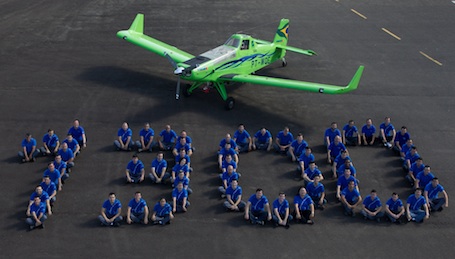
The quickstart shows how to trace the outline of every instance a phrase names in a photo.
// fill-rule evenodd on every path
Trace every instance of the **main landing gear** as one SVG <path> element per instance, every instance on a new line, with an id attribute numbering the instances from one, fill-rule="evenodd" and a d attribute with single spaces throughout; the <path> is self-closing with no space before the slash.
<path id="1" fill-rule="evenodd" d="M 282 58 L 282 67 L 286 67 L 287 66 L 287 62 L 286 62 L 285 58 Z"/>

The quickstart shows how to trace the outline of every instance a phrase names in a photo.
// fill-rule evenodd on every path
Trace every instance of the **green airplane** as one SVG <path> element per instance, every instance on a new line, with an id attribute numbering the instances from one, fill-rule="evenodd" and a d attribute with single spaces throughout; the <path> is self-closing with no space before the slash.
<path id="1" fill-rule="evenodd" d="M 235 102 L 234 98 L 228 97 L 225 85 L 229 82 L 249 83 L 330 94 L 338 94 L 345 93 L 355 90 L 358 86 L 364 67 L 360 66 L 348 86 L 340 86 L 285 79 L 253 75 L 256 71 L 278 60 L 282 60 L 282 65 L 287 66 L 285 58 L 286 50 L 310 56 L 317 54 L 313 51 L 287 46 L 288 37 L 289 19 L 282 19 L 272 42 L 256 39 L 246 34 L 234 34 L 222 45 L 196 56 L 194 56 L 175 47 L 153 38 L 144 34 L 144 14 L 137 14 L 129 29 L 117 32 L 118 37 L 169 59 L 174 68 L 174 74 L 178 76 L 176 96 L 178 100 L 180 95 L 180 79 L 194 82 L 183 90 L 184 96 L 190 96 L 194 90 L 202 86 L 206 89 L 210 87 L 215 87 L 225 102 L 228 110 L 233 109 Z"/>

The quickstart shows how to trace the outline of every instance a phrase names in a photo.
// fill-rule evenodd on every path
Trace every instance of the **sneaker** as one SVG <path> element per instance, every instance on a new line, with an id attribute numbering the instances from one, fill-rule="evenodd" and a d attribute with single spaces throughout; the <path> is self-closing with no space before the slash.
<path id="1" fill-rule="evenodd" d="M 157 222 L 159 223 L 157 224 L 164 225 L 162 221 L 161 220 Z"/>
<path id="2" fill-rule="evenodd" d="M 138 151 L 138 153 L 140 153 L 144 150 L 140 148 L 136 151 Z"/>
<path id="3" fill-rule="evenodd" d="M 314 223 L 314 221 L 312 220 L 307 220 L 306 224 L 313 225 Z"/>
<path id="4" fill-rule="evenodd" d="M 262 226 L 265 224 L 264 221 L 257 221 L 258 226 L 259 225 L 263 225 Z"/>

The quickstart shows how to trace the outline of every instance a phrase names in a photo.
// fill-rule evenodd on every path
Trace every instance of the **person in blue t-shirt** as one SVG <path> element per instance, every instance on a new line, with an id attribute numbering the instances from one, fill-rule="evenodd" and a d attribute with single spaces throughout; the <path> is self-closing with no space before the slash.
<path id="1" fill-rule="evenodd" d="M 188 193 L 186 189 L 184 189 L 183 184 L 182 182 L 179 182 L 174 189 L 172 193 L 173 204 L 172 205 L 172 211 L 173 213 L 186 212 L 189 206 L 190 206 L 190 202 L 188 200 Z"/>
<path id="2" fill-rule="evenodd" d="M 56 200 L 57 189 L 56 185 L 52 182 L 49 176 L 48 175 L 43 177 L 43 180 L 40 184 L 41 188 L 42 186 L 43 191 L 47 193 L 49 197 L 51 207 Z"/>
<path id="3" fill-rule="evenodd" d="M 127 122 L 123 122 L 123 123 L 120 129 L 119 128 L 117 134 L 117 138 L 118 139 L 114 140 L 114 145 L 117 151 L 131 151 L 134 146 L 134 144 L 132 140 L 132 136 L 133 132 L 132 131 L 129 127 Z"/>
<path id="4" fill-rule="evenodd" d="M 52 208 L 50 202 L 49 195 L 47 192 L 43 191 L 43 189 L 40 184 L 35 187 L 35 191 L 31 194 L 29 201 L 29 207 L 30 209 L 30 205 L 34 203 L 35 197 L 39 197 L 42 204 L 44 204 L 45 207 L 49 216 L 52 215 Z M 28 213 L 30 211 L 27 211 L 27 215 Z"/>
<path id="5" fill-rule="evenodd" d="M 103 226 L 120 226 L 120 222 L 124 219 L 121 215 L 121 207 L 122 207 L 121 203 L 116 197 L 115 193 L 111 192 L 108 197 L 110 197 L 106 200 L 105 200 L 102 206 L 101 213 L 102 214 L 98 216 L 98 218 Z"/>
<path id="6" fill-rule="evenodd" d="M 272 205 L 273 207 L 273 214 L 272 218 L 274 223 L 274 226 L 282 226 L 286 228 L 287 229 L 290 227 L 289 222 L 293 220 L 293 216 L 291 215 L 290 214 L 289 203 L 286 199 L 286 196 L 284 192 L 280 192 L 278 198 L 274 201 Z"/>
<path id="7" fill-rule="evenodd" d="M 294 198 L 294 206 L 295 212 L 294 210 L 295 218 L 297 223 L 308 224 L 314 224 L 313 220 L 315 215 L 314 212 L 315 206 L 314 208 L 314 203 L 312 199 L 308 194 L 305 187 L 303 185 L 301 188 L 300 186 L 298 193 Z"/>
<path id="8" fill-rule="evenodd" d="M 361 212 L 365 219 L 375 220 L 380 223 L 380 219 L 384 216 L 384 212 L 382 210 L 382 204 L 377 194 L 376 190 L 373 189 L 370 193 L 370 195 L 366 196 L 363 202 L 362 206 L 363 208 Z"/>
<path id="9" fill-rule="evenodd" d="M 55 155 L 58 151 L 60 144 L 58 136 L 55 134 L 53 129 L 48 129 L 48 130 L 47 134 L 44 135 L 42 140 L 43 142 L 43 146 L 41 149 L 41 154 L 46 155 Z"/>
<path id="10" fill-rule="evenodd" d="M 366 120 L 366 124 L 362 127 L 362 136 L 363 144 L 367 146 L 367 145 L 371 146 L 374 145 L 376 137 L 375 135 L 376 131 L 375 125 L 374 127 L 371 117 Z"/>
<path id="11" fill-rule="evenodd" d="M 190 178 L 190 171 L 188 166 L 186 162 L 186 158 L 182 158 L 179 163 L 175 165 L 172 169 L 171 176 L 170 180 L 173 185 L 174 188 L 176 186 L 173 184 L 178 175 L 180 171 L 184 172 L 185 176 L 189 178 Z"/>
<path id="12" fill-rule="evenodd" d="M 160 132 L 158 142 L 159 148 L 164 151 L 167 151 L 172 150 L 176 142 L 177 136 L 177 135 L 174 130 L 172 130 L 170 125 L 166 125 L 164 129 Z"/>
<path id="13" fill-rule="evenodd" d="M 338 154 L 332 162 L 333 162 L 332 167 L 332 173 L 336 179 L 336 176 L 337 178 L 340 172 L 339 170 L 342 165 L 344 165 L 346 160 L 351 160 L 350 158 L 347 150 L 342 150 L 341 153 Z"/>
<path id="14" fill-rule="evenodd" d="M 128 224 L 135 223 L 139 223 L 148 224 L 149 214 L 149 210 L 146 202 L 142 197 L 141 192 L 137 191 L 135 194 L 134 198 L 129 201 L 126 220 Z"/>
<path id="15" fill-rule="evenodd" d="M 318 168 L 315 162 L 313 161 L 312 160 L 309 164 L 309 166 L 304 172 L 302 176 L 305 182 L 305 185 L 311 182 L 313 182 L 315 177 L 318 176 L 320 177 L 320 180 L 323 180 L 323 176 L 321 171 Z"/>
<path id="16" fill-rule="evenodd" d="M 192 154 L 192 149 L 190 145 L 186 143 L 186 138 L 179 138 L 178 142 L 177 142 L 172 151 L 172 152 L 174 156 L 178 156 L 181 151 L 184 150 L 186 155 L 191 156 Z"/>
<path id="17" fill-rule="evenodd" d="M 420 156 L 419 159 L 418 157 L 414 163 L 412 163 L 412 164 L 407 175 L 406 174 L 406 178 L 410 183 L 413 187 L 417 179 L 416 178 L 419 173 L 423 171 L 424 171 L 425 165 L 423 162 L 423 160 Z"/>
<path id="18" fill-rule="evenodd" d="M 298 133 L 298 134 L 295 140 L 293 140 L 287 154 L 291 159 L 294 163 L 301 155 L 301 154 L 305 152 L 305 148 L 308 147 L 308 143 L 304 140 L 304 136 L 302 133 Z"/>
<path id="19" fill-rule="evenodd" d="M 307 192 L 313 201 L 315 208 L 315 209 L 319 209 L 324 210 L 325 206 L 324 205 L 328 202 L 325 198 L 325 189 L 324 184 L 320 183 L 322 175 L 317 175 L 315 176 L 314 177 L 313 182 L 309 182 L 306 187 Z"/>
<path id="20" fill-rule="evenodd" d="M 234 140 L 232 139 L 231 134 L 227 133 L 225 137 L 225 138 L 222 139 L 219 144 L 218 151 L 219 152 L 224 148 L 227 143 L 230 144 L 231 149 L 232 147 L 238 154 L 238 147 Z"/>
<path id="21" fill-rule="evenodd" d="M 357 191 L 359 190 L 358 185 L 357 187 L 358 181 L 352 174 L 350 170 L 350 168 L 345 168 L 343 175 L 340 176 L 337 181 L 336 196 L 341 202 L 342 191 L 350 185 L 348 184 L 352 181 L 354 181 L 354 184 Z"/>
<path id="22" fill-rule="evenodd" d="M 58 189 L 58 191 L 61 191 L 62 189 L 62 176 L 60 172 L 56 169 L 54 163 L 49 161 L 47 169 L 44 172 L 42 177 L 49 176 L 50 180 L 55 184 Z"/>
<path id="23" fill-rule="evenodd" d="M 232 148 L 230 143 L 226 143 L 223 149 L 220 150 L 218 156 L 218 165 L 220 170 L 222 170 L 223 166 L 223 162 L 224 162 L 227 155 L 231 155 L 234 161 L 238 164 L 239 160 L 238 156 L 234 149 Z"/>
<path id="24" fill-rule="evenodd" d="M 258 187 L 255 194 L 251 195 L 249 199 L 245 208 L 245 213 L 244 218 L 249 221 L 253 224 L 264 225 L 266 220 L 270 221 L 272 218 L 271 209 L 268 200 L 264 194 L 262 189 Z"/>
<path id="25" fill-rule="evenodd" d="M 239 124 L 238 129 L 234 134 L 233 140 L 234 140 L 239 148 L 239 153 L 247 152 L 253 150 L 253 142 L 251 137 L 247 130 L 245 128 L 244 124 Z"/>
<path id="26" fill-rule="evenodd" d="M 39 150 L 36 145 L 36 141 L 32 136 L 30 133 L 26 133 L 25 138 L 22 142 L 21 144 L 22 148 L 22 150 L 18 152 L 18 155 L 23 163 L 26 162 L 33 162 L 35 161 L 37 156 L 40 154 Z"/>
<path id="27" fill-rule="evenodd" d="M 186 130 L 182 130 L 179 137 L 178 138 L 178 139 L 183 138 L 185 138 L 186 142 L 186 145 L 187 143 L 190 147 L 193 154 L 195 150 L 195 147 L 193 145 L 192 138 L 187 134 Z"/>
<path id="28" fill-rule="evenodd" d="M 352 146 L 361 145 L 361 137 L 355 124 L 354 120 L 349 120 L 348 124 L 345 125 L 342 130 L 342 143 L 348 146 Z"/>
<path id="29" fill-rule="evenodd" d="M 273 138 L 270 132 L 265 128 L 261 128 L 260 130 L 255 133 L 254 137 L 253 146 L 253 150 L 263 150 L 270 151 L 272 147 L 273 142 Z"/>
<path id="30" fill-rule="evenodd" d="M 416 187 L 423 189 L 427 186 L 427 184 L 431 182 L 435 177 L 431 172 L 431 169 L 429 165 L 425 165 L 424 170 L 417 175 L 416 177 L 416 181 L 414 185 Z"/>
<path id="31" fill-rule="evenodd" d="M 56 169 L 60 172 L 62 184 L 64 184 L 64 182 L 68 177 L 69 179 L 69 171 L 71 170 L 67 170 L 67 166 L 66 162 L 63 161 L 61 155 L 57 154 L 53 162 L 55 169 Z"/>
<path id="32" fill-rule="evenodd" d="M 401 222 L 400 217 L 404 216 L 405 210 L 402 202 L 398 194 L 394 192 L 391 197 L 387 200 L 385 210 L 387 216 L 392 223 L 401 224 Z"/>
<path id="33" fill-rule="evenodd" d="M 348 185 L 348 187 L 344 188 L 342 192 L 341 193 L 341 202 L 345 210 L 345 215 L 355 217 L 355 208 L 362 202 L 362 198 L 358 190 L 355 185 L 355 181 L 350 181 Z"/>
<path id="34" fill-rule="evenodd" d="M 62 161 L 66 162 L 67 167 L 66 167 L 68 172 L 70 172 L 70 168 L 74 167 L 75 163 L 74 162 L 74 154 L 70 148 L 69 150 L 67 143 L 63 142 L 58 152 L 58 155 L 60 155 L 62 159 Z"/>
<path id="35" fill-rule="evenodd" d="M 339 129 L 337 128 L 337 124 L 336 122 L 332 122 L 330 127 L 325 130 L 324 137 L 324 144 L 327 148 L 333 142 L 336 136 L 340 136 L 341 138 L 341 133 Z"/>
<path id="36" fill-rule="evenodd" d="M 408 140 L 411 139 L 410 135 L 407 131 L 407 127 L 406 126 L 402 126 L 400 131 L 395 137 L 393 151 L 399 155 L 403 145 L 405 145 Z"/>
<path id="37" fill-rule="evenodd" d="M 448 195 L 443 186 L 439 184 L 439 181 L 437 177 L 434 177 L 431 182 L 427 184 L 424 190 L 424 196 L 427 201 L 427 205 L 431 211 L 442 211 L 443 209 L 443 204 L 447 209 L 448 205 Z M 439 193 L 443 194 L 443 198 L 439 198 Z"/>
<path id="38" fill-rule="evenodd" d="M 294 139 L 294 138 L 291 132 L 290 131 L 289 127 L 285 127 L 284 129 L 277 134 L 275 141 L 274 147 L 275 151 L 282 154 L 286 154 L 291 145 L 291 144 Z"/>
<path id="39" fill-rule="evenodd" d="M 422 190 L 421 188 L 417 188 L 414 193 L 409 196 L 407 200 L 406 207 L 406 214 L 408 221 L 412 221 L 420 223 L 427 219 L 429 219 L 430 213 L 429 215 L 429 210 L 426 199 L 425 198 L 422 194 Z"/>
<path id="40" fill-rule="evenodd" d="M 238 173 L 235 172 L 233 167 L 234 166 L 230 165 L 227 167 L 227 171 L 222 173 L 220 176 L 222 181 L 222 186 L 219 186 L 218 190 L 221 192 L 223 199 L 225 196 L 225 194 L 227 189 L 232 181 L 233 180 L 238 180 L 239 178 L 239 177 Z"/>
<path id="41" fill-rule="evenodd" d="M 339 175 L 344 174 L 345 169 L 348 168 L 350 169 L 351 175 L 355 178 L 357 178 L 356 174 L 356 170 L 352 163 L 350 159 L 346 159 L 342 165 L 337 169 L 337 174 Z"/>
<path id="42" fill-rule="evenodd" d="M 327 160 L 329 164 L 332 164 L 335 160 L 336 157 L 343 151 L 347 150 L 345 146 L 341 141 L 341 137 L 340 136 L 336 136 L 334 139 L 334 141 L 328 146 L 327 153 Z M 336 175 L 333 176 L 336 177 Z"/>
<path id="43" fill-rule="evenodd" d="M 79 153 L 80 155 L 80 146 L 77 140 L 75 140 L 71 134 L 68 134 L 66 139 L 62 142 L 65 143 L 67 143 L 68 147 L 68 148 L 72 150 L 74 155 L 77 156 Z"/>
<path id="44" fill-rule="evenodd" d="M 154 141 L 154 130 L 151 128 L 149 123 L 144 123 L 144 128 L 140 130 L 139 135 L 140 138 L 135 144 L 137 148 L 138 152 L 140 152 L 147 151 L 152 152 L 153 147 L 156 146 L 156 141 Z"/>
<path id="45" fill-rule="evenodd" d="M 410 150 L 406 153 L 405 159 L 403 165 L 403 169 L 405 172 L 409 172 L 409 170 L 414 162 L 420 157 L 419 153 L 417 152 L 417 148 L 416 146 L 412 146 Z"/>
<path id="46" fill-rule="evenodd" d="M 126 179 L 127 183 L 141 183 L 145 178 L 145 169 L 144 165 L 141 160 L 140 161 L 138 157 L 136 154 L 132 156 L 132 159 L 127 165 L 125 173 L 126 173 Z"/>
<path id="47" fill-rule="evenodd" d="M 75 119 L 73 122 L 73 127 L 72 127 L 69 129 L 67 134 L 71 134 L 73 137 L 73 138 L 77 140 L 81 148 L 86 148 L 86 144 L 87 140 L 85 131 L 83 127 L 79 125 L 81 124 L 80 123 L 78 119 Z"/>
<path id="48" fill-rule="evenodd" d="M 170 173 L 166 172 L 167 168 L 167 162 L 164 158 L 164 153 L 161 151 L 159 151 L 156 158 L 152 161 L 151 166 L 151 172 L 149 175 L 153 183 L 161 183 L 165 184 L 168 179 L 170 178 Z"/>
<path id="49" fill-rule="evenodd" d="M 154 212 L 152 215 L 151 219 L 152 219 L 154 225 L 163 225 L 170 224 L 171 219 L 175 218 L 172 212 L 172 208 L 170 204 L 166 202 L 166 198 L 161 198 L 159 202 L 156 203 L 153 210 Z"/>
<path id="50" fill-rule="evenodd" d="M 242 198 L 242 188 L 238 185 L 238 181 L 235 179 L 233 179 L 230 184 L 230 185 L 226 190 L 226 200 L 223 204 L 224 208 L 228 211 L 242 212 L 245 210 L 246 204 L 245 202 L 241 200 Z"/>
<path id="51" fill-rule="evenodd" d="M 185 190 L 186 189 L 188 193 L 188 195 L 189 195 L 193 193 L 192 189 L 189 187 L 190 181 L 190 179 L 186 176 L 185 175 L 185 171 L 184 173 L 181 169 L 178 174 L 173 183 L 173 186 L 177 186 L 180 183 L 182 183 Z"/>
<path id="52" fill-rule="evenodd" d="M 309 167 L 309 163 L 316 160 L 315 159 L 315 158 L 310 147 L 307 146 L 305 149 L 305 152 L 301 154 L 298 160 L 299 161 L 299 165 L 297 169 L 297 171 L 299 171 L 301 175 L 303 175 L 305 170 Z"/>
<path id="53" fill-rule="evenodd" d="M 26 223 L 29 225 L 29 229 L 31 230 L 35 228 L 44 228 L 44 222 L 47 218 L 46 213 L 45 215 L 46 209 L 45 204 L 41 202 L 40 198 L 41 197 L 37 196 L 35 196 L 33 202 L 29 204 L 26 215 L 29 217 L 26 219 Z"/>
<path id="54" fill-rule="evenodd" d="M 385 117 L 384 122 L 380 124 L 380 129 L 379 138 L 382 142 L 384 146 L 390 149 L 394 146 L 394 140 L 396 136 L 396 131 L 391 121 L 390 117 Z"/>

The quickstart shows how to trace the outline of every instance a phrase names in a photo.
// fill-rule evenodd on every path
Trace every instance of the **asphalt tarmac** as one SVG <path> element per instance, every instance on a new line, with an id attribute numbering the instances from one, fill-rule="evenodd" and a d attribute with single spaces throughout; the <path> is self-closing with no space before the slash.
<path id="1" fill-rule="evenodd" d="M 285 258 L 307 257 L 312 258 L 449 258 L 454 254 L 455 222 L 452 206 L 439 213 L 432 213 L 429 220 L 422 224 L 391 225 L 385 222 L 377 223 L 344 216 L 341 205 L 335 202 L 335 180 L 324 179 L 329 202 L 325 211 L 316 211 L 315 225 L 291 225 L 290 229 L 253 226 L 245 221 L 242 214 L 224 212 L 217 190 L 219 183 L 215 156 L 218 144 L 227 132 L 233 134 L 239 123 L 244 123 L 251 135 L 264 126 L 274 135 L 287 125 L 295 135 L 300 131 L 313 149 L 317 164 L 327 178 L 331 177 L 322 144 L 324 130 L 335 120 L 340 128 L 350 119 L 354 119 L 360 128 L 370 116 L 378 128 L 385 116 L 390 116 L 396 128 L 406 125 L 421 155 L 450 195 L 455 192 L 452 168 L 455 142 L 454 44 L 455 38 L 454 2 L 447 0 L 361 1 L 335 0 L 313 1 L 208 1 L 85 1 L 19 1 L 5 0 L 0 3 L 0 92 L 0 129 L 4 136 L 0 149 L 2 176 L 0 251 L 3 258 L 58 257 L 86 258 L 92 257 Z M 129 27 L 136 13 L 145 13 L 145 33 L 196 55 L 222 44 L 232 33 L 243 32 L 264 40 L 272 40 L 280 18 L 290 18 L 289 45 L 316 51 L 318 56 L 308 57 L 293 53 L 287 53 L 288 66 L 284 68 L 276 62 L 257 74 L 342 85 L 347 84 L 360 64 L 366 67 L 357 91 L 344 95 L 326 95 L 249 84 L 229 86 L 228 94 L 237 100 L 233 111 L 225 111 L 223 102 L 215 90 L 207 94 L 197 90 L 191 97 L 174 100 L 176 79 L 167 60 L 117 38 L 116 32 Z M 115 151 L 112 144 L 123 121 L 128 121 L 136 139 L 144 122 L 149 122 L 157 134 L 168 123 L 178 132 L 185 129 L 192 138 L 197 149 L 192 158 L 193 165 L 191 206 L 186 214 L 178 214 L 169 227 L 124 225 L 119 228 L 102 228 L 96 219 L 109 192 L 116 192 L 126 213 L 127 203 L 139 189 L 151 208 L 162 196 L 170 198 L 171 187 L 152 185 L 148 179 L 143 185 L 124 185 L 124 170 L 133 153 Z M 57 200 L 44 230 L 26 231 L 25 212 L 29 196 L 38 183 L 49 159 L 40 157 L 35 163 L 20 164 L 16 154 L 26 131 L 32 133 L 39 143 L 49 127 L 62 139 L 76 117 L 87 132 L 88 142 Z M 296 166 L 285 157 L 273 153 L 253 152 L 240 155 L 239 168 L 245 201 L 260 186 L 271 203 L 284 190 L 290 202 L 302 183 L 294 180 Z M 381 147 L 355 147 L 348 149 L 358 172 L 361 193 L 364 198 L 374 188 L 384 204 L 392 192 L 398 192 L 404 201 L 412 191 L 405 181 L 398 157 Z M 155 156 L 155 152 L 139 155 L 147 168 Z"/>

